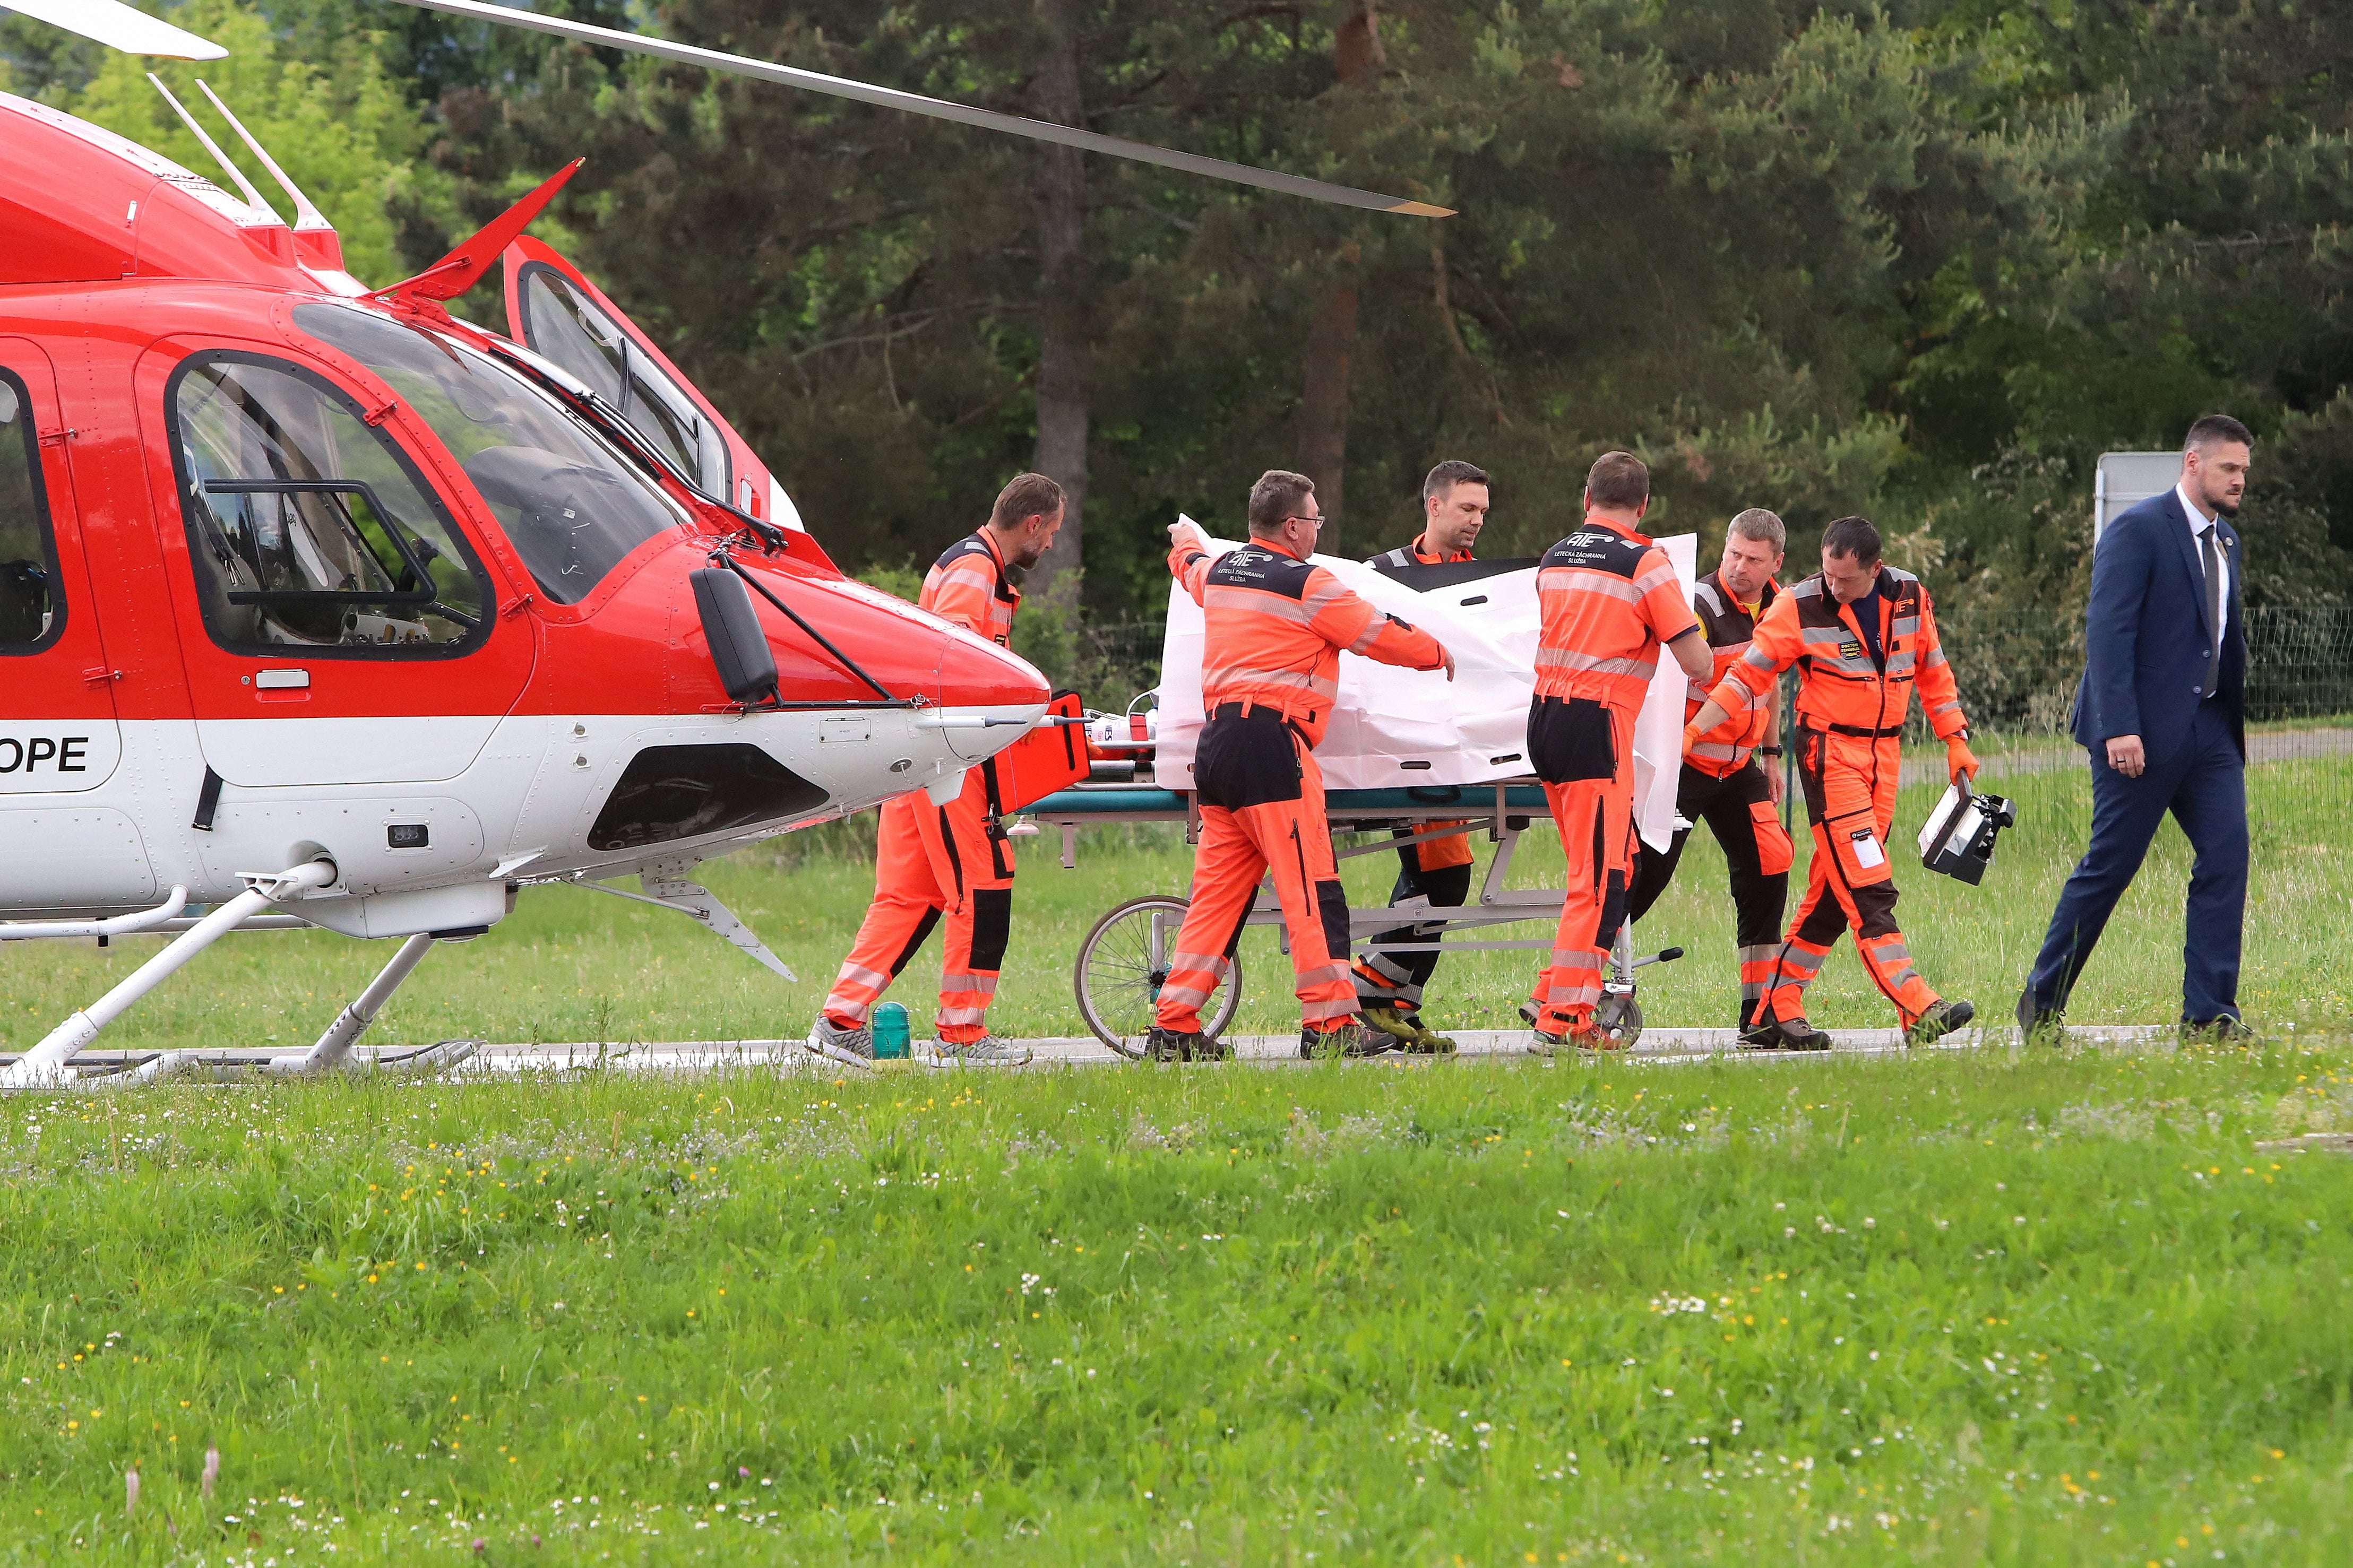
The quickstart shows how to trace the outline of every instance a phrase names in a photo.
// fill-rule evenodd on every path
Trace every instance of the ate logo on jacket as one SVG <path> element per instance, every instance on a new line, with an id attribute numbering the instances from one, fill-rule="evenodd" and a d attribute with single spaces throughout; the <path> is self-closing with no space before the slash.
<path id="1" fill-rule="evenodd" d="M 1212 584 L 1253 587 L 1295 598 L 1303 597 L 1312 568 L 1308 563 L 1251 542 L 1227 552 L 1211 566 L 1208 581 Z"/>
<path id="2" fill-rule="evenodd" d="M 1565 537 L 1547 551 L 1541 564 L 1547 566 L 1578 566 L 1607 571 L 1630 579 L 1638 573 L 1644 552 L 1653 546 L 1648 538 L 1630 538 L 1603 530 L 1586 529 Z"/>

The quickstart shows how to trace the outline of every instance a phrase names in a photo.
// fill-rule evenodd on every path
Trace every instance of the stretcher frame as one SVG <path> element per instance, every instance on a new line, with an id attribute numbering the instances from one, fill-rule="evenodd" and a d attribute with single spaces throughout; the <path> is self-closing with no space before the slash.
<path id="1" fill-rule="evenodd" d="M 1426 899 L 1348 910 L 1350 958 L 1371 952 L 1550 952 L 1554 938 L 1448 940 L 1450 936 L 1532 921 L 1558 923 L 1566 896 L 1565 889 L 1515 889 L 1505 886 L 1521 837 L 1536 820 L 1552 818 L 1545 793 L 1534 777 L 1516 777 L 1489 784 L 1326 791 L 1325 816 L 1334 835 L 1411 829 L 1409 836 L 1335 847 L 1335 861 L 1395 850 L 1404 846 L 1485 831 L 1496 848 L 1475 900 L 1460 906 L 1431 906 Z M 1077 869 L 1077 831 L 1085 826 L 1143 823 L 1184 826 L 1187 844 L 1198 843 L 1198 805 L 1191 793 L 1124 783 L 1074 784 L 1029 806 L 1020 815 L 1039 826 L 1060 829 L 1062 867 Z M 1148 957 L 1156 968 L 1176 934 L 1167 922 L 1182 918 L 1183 896 L 1129 900 L 1107 911 L 1082 945 L 1072 984 L 1082 1015 L 1098 1038 L 1124 1056 L 1143 1056 L 1141 1034 L 1111 1027 L 1103 1021 L 1105 1009 L 1088 992 L 1088 957 L 1107 924 L 1142 906 L 1159 906 L 1151 921 Z M 1630 1047 L 1641 1027 L 1633 972 L 1641 966 L 1683 956 L 1679 948 L 1636 958 L 1630 921 L 1621 925 L 1605 979 L 1603 1007 L 1596 1014 Z M 1273 927 L 1286 956 L 1289 936 L 1270 880 L 1262 881 L 1243 924 Z M 1238 958 L 1204 1030 L 1215 1037 L 1234 1015 L 1244 984 Z M 1408 926 L 1438 928 L 1427 941 L 1375 941 L 1381 932 Z"/>

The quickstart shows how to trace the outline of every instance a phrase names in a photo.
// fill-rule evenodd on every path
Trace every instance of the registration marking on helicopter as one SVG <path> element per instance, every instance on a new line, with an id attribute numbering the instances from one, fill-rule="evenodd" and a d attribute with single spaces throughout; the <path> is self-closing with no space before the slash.
<path id="1" fill-rule="evenodd" d="M 81 791 L 96 787 L 112 774 L 121 758 L 121 740 L 112 722 L 82 721 L 58 726 L 0 725 L 0 793 L 17 794 Z"/>

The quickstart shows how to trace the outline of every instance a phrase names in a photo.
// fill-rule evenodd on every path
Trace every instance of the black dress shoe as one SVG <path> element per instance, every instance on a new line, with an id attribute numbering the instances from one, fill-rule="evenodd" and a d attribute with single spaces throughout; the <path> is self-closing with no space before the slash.
<path id="1" fill-rule="evenodd" d="M 2261 1037 L 2238 1016 L 2223 1015 L 2205 1021 L 2182 1020 L 2180 1033 L 2185 1043 L 2230 1046 L 2246 1047 L 2257 1044 Z"/>
<path id="2" fill-rule="evenodd" d="M 2063 1042 L 2063 1012 L 2057 1008 L 2042 1008 L 2035 1003 L 2031 993 L 2022 993 L 2015 1011 L 2021 1039 L 2024 1043 L 2058 1045 Z"/>

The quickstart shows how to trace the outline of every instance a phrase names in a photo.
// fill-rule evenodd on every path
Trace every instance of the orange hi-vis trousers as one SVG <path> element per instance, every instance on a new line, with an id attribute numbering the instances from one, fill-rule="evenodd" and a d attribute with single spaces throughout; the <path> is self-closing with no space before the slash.
<path id="1" fill-rule="evenodd" d="M 1563 908 L 1549 965 L 1539 976 L 1532 997 L 1540 1013 L 1535 1027 L 1548 1034 L 1566 1034 L 1584 1027 L 1601 997 L 1608 955 L 1623 922 L 1637 850 L 1632 816 L 1634 782 L 1633 711 L 1587 700 L 1538 697 L 1532 705 L 1529 731 L 1530 756 L 1559 832 L 1567 863 Z"/>
<path id="2" fill-rule="evenodd" d="M 1897 900 L 1886 838 L 1894 816 L 1901 762 L 1900 735 L 1851 736 L 1804 726 L 1796 735 L 1798 765 L 1814 845 L 1807 891 L 1781 943 L 1763 1016 L 1788 1022 L 1805 1016 L 1804 994 L 1842 931 L 1852 929 L 1857 949 L 1874 982 L 1895 1006 L 1902 1026 L 1908 1028 L 1939 997 L 1917 974 L 1894 913 Z"/>
<path id="3" fill-rule="evenodd" d="M 935 807 L 921 791 L 892 800 L 881 807 L 874 898 L 823 1007 L 827 1016 L 839 1026 L 855 1026 L 868 1021 L 873 1005 L 945 916 L 948 933 L 935 1026 L 939 1040 L 961 1045 L 986 1037 L 986 1012 L 996 992 L 1009 931 L 1014 862 L 1010 843 L 987 833 L 986 784 L 980 766 L 968 772 L 962 793 L 945 807 Z"/>
<path id="4" fill-rule="evenodd" d="M 1262 876 L 1270 871 L 1287 930 L 1303 1021 L 1318 1031 L 1335 1030 L 1356 1014 L 1357 1001 L 1348 961 L 1348 912 L 1330 840 L 1321 772 L 1304 739 L 1274 710 L 1229 703 L 1217 709 L 1201 733 L 1194 772 L 1201 823 L 1190 903 L 1156 1006 L 1155 1021 L 1162 1029 L 1198 1033 L 1201 1010 L 1225 977 Z"/>

